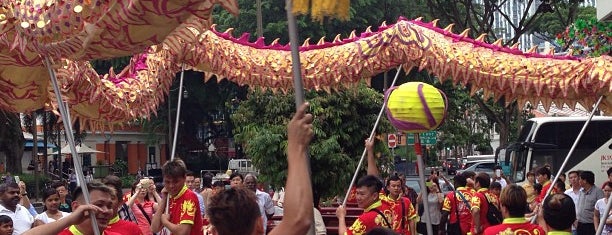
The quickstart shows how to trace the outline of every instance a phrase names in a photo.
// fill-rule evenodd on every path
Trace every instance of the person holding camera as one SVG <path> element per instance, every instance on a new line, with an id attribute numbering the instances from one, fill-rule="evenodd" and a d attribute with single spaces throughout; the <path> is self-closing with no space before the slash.
<path id="1" fill-rule="evenodd" d="M 157 201 L 158 202 L 162 200 L 157 192 L 155 184 L 152 180 L 147 178 L 143 178 L 135 183 L 132 188 L 132 194 L 127 203 L 128 207 L 130 207 L 134 214 L 136 218 L 138 226 L 142 232 L 142 234 L 152 234 L 151 228 L 151 224 L 153 216 L 155 211 L 159 210 Z"/>

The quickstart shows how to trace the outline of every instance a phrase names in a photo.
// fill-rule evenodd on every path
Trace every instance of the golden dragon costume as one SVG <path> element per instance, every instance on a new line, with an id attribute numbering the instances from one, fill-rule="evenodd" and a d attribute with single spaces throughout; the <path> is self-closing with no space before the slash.
<path id="1" fill-rule="evenodd" d="M 41 108 L 55 110 L 55 99 L 50 88 L 49 75 L 43 64 L 44 57 L 52 58 L 65 98 L 69 103 L 75 119 L 79 118 L 83 127 L 91 129 L 104 129 L 108 125 L 151 115 L 163 99 L 181 65 L 229 79 L 240 84 L 285 91 L 292 88 L 290 48 L 275 42 L 267 46 L 260 40 L 249 42 L 246 37 L 234 38 L 230 32 L 217 32 L 210 22 L 213 4 L 219 4 L 232 13 L 238 13 L 236 2 L 229 0 L 0 0 L 0 109 L 16 112 L 27 112 Z M 304 87 L 308 89 L 336 90 L 353 85 L 361 80 L 402 64 L 406 70 L 415 67 L 429 71 L 441 80 L 451 79 L 456 83 L 472 85 L 472 93 L 482 89 L 486 97 L 514 99 L 524 101 L 574 105 L 577 101 L 589 108 L 602 95 L 606 97 L 599 108 L 608 113 L 612 111 L 612 57 L 582 58 L 538 54 L 533 50 L 524 53 L 515 47 L 503 47 L 500 40 L 491 44 L 484 41 L 484 36 L 473 39 L 467 36 L 468 30 L 456 35 L 452 31 L 452 25 L 443 29 L 436 27 L 436 22 L 400 19 L 393 25 L 382 24 L 376 32 L 368 30 L 358 35 L 354 33 L 347 38 L 337 37 L 331 41 L 320 40 L 312 45 L 307 39 L 300 48 Z M 88 60 L 121 56 L 134 55 L 129 66 L 118 74 L 99 75 L 89 66 Z"/>

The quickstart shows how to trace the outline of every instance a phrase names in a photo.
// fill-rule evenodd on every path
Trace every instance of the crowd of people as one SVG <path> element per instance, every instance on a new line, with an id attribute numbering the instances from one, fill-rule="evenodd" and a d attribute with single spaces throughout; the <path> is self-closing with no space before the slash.
<path id="1" fill-rule="evenodd" d="M 528 181 L 521 186 L 507 182 L 498 166 L 494 176 L 481 172 L 464 171 L 454 176 L 451 189 L 444 196 L 440 184 L 452 184 L 443 175 L 432 173 L 426 181 L 424 189 L 427 193 L 426 199 L 422 192 L 412 202 L 403 187 L 404 183 L 397 175 L 391 175 L 384 181 L 380 179 L 376 165 L 375 155 L 372 151 L 372 141 L 366 140 L 366 149 L 368 153 L 368 174 L 360 179 L 356 185 L 356 197 L 358 206 L 365 210 L 348 229 L 344 223 L 346 213 L 343 207 L 338 208 L 337 215 L 340 221 L 340 234 L 363 234 L 371 231 L 375 228 L 388 228 L 387 234 L 410 234 L 489 235 L 520 234 L 524 235 L 559 234 L 595 235 L 601 218 L 606 217 L 602 235 L 612 234 L 612 213 L 604 215 L 612 189 L 612 168 L 608 169 L 608 179 L 600 188 L 595 183 L 595 174 L 589 170 L 567 172 L 569 184 L 565 183 L 566 177 L 563 173 L 556 182 L 551 182 L 553 178 L 550 166 L 545 166 L 527 174 Z M 433 231 L 428 233 L 426 223 L 431 223 Z M 424 213 L 424 202 L 428 205 L 428 213 Z M 417 209 L 416 215 L 411 202 Z"/>
<path id="2" fill-rule="evenodd" d="M 198 235 L 208 234 L 223 235 L 246 234 L 266 234 L 267 219 L 275 213 L 271 196 L 257 189 L 257 176 L 235 174 L 231 176 L 230 186 L 227 190 L 223 182 L 212 183 L 212 177 L 195 178 L 181 159 L 175 158 L 165 163 L 162 168 L 163 184 L 160 188 L 152 180 L 144 178 L 134 183 L 130 194 L 123 195 L 122 183 L 119 177 L 112 175 L 106 177 L 100 182 L 95 180 L 76 187 L 68 196 L 68 185 L 59 183 L 43 189 L 44 211 L 39 214 L 30 203 L 24 182 L 10 181 L 0 184 L 0 234 L 27 235 L 67 234 L 82 235 L 93 235 L 97 229 L 101 234 L 112 235 L 120 234 L 133 235 L 165 234 Z M 312 125 L 313 115 L 306 113 L 309 104 L 304 104 L 298 110 L 288 125 L 287 131 L 288 137 L 287 153 L 288 169 L 285 194 L 287 198 L 283 201 L 284 216 L 278 225 L 271 229 L 268 234 L 306 234 L 313 223 L 313 198 L 307 156 L 307 150 L 313 135 Z M 88 194 L 83 194 L 86 187 Z"/>
<path id="3" fill-rule="evenodd" d="M 151 179 L 143 178 L 133 183 L 130 193 L 123 196 L 122 183 L 119 177 L 112 175 L 105 177 L 101 182 L 93 181 L 76 187 L 69 196 L 68 184 L 58 183 L 43 190 L 44 211 L 38 214 L 31 204 L 24 183 L 11 181 L 0 184 L 0 235 L 11 234 L 39 235 L 56 234 L 92 235 L 95 229 L 106 235 L 126 234 L 133 235 L 168 234 L 195 235 L 212 234 L 217 235 L 252 234 L 320 234 L 320 215 L 314 205 L 308 163 L 307 150 L 313 135 L 311 114 L 306 113 L 309 104 L 304 104 L 298 110 L 288 125 L 287 161 L 288 165 L 286 187 L 274 198 L 258 189 L 256 175 L 231 174 L 228 188 L 220 181 L 213 183 L 210 176 L 198 178 L 188 171 L 184 162 L 176 157 L 162 166 L 163 185 L 156 185 Z M 565 177 L 551 183 L 551 169 L 545 166 L 527 175 L 528 182 L 521 186 L 510 183 L 499 172 L 493 177 L 486 173 L 463 172 L 454 176 L 452 183 L 441 175 L 432 173 L 423 189 L 428 194 L 411 195 L 400 175 L 391 175 L 382 181 L 373 149 L 374 141 L 369 139 L 364 142 L 367 153 L 367 174 L 356 182 L 354 195 L 357 205 L 364 210 L 351 226 L 346 224 L 346 207 L 337 207 L 338 234 L 428 234 L 426 224 L 432 224 L 433 234 L 476 234 L 492 235 L 515 234 L 567 234 L 594 235 L 601 218 L 605 216 L 604 235 L 612 234 L 612 214 L 604 215 L 612 189 L 612 168 L 608 170 L 609 180 L 601 187 L 594 185 L 595 177 L 592 171 L 572 171 L 567 173 L 569 185 L 564 184 Z M 275 204 L 283 207 L 283 219 L 273 228 L 267 230 L 268 221 L 275 213 Z M 450 191 L 444 195 L 441 186 L 451 187 Z M 537 216 L 536 224 L 529 220 Z M 88 194 L 84 194 L 85 186 Z"/>

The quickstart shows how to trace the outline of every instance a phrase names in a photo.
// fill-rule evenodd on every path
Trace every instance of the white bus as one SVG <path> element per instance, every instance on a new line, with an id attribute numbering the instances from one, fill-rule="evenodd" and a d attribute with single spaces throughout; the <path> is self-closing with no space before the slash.
<path id="1" fill-rule="evenodd" d="M 465 167 L 465 164 L 477 162 L 482 161 L 494 161 L 495 159 L 495 155 L 469 155 L 471 156 L 466 156 L 462 158 L 462 163 Z"/>
<path id="2" fill-rule="evenodd" d="M 534 171 L 539 167 L 550 165 L 553 173 L 552 178 L 556 175 L 588 117 L 546 117 L 544 118 L 533 118 L 528 120 L 523 127 L 516 143 L 510 144 L 508 148 L 500 153 L 499 161 L 503 168 L 504 172 L 513 181 L 520 184 L 526 180 L 526 172 Z M 598 187 L 607 181 L 607 169 L 612 166 L 612 117 L 594 116 L 562 172 L 566 173 L 575 170 L 589 170 L 595 174 L 595 183 Z"/>

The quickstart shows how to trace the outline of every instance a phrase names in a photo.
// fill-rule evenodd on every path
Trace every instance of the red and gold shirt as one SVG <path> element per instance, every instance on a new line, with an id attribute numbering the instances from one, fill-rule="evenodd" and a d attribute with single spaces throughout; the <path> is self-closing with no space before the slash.
<path id="1" fill-rule="evenodd" d="M 347 203 L 357 203 L 356 198 L 356 187 L 352 187 L 349 192 L 349 196 L 347 200 Z"/>
<path id="2" fill-rule="evenodd" d="M 471 209 L 465 204 L 471 204 L 470 202 L 474 196 L 474 189 L 464 187 L 460 187 L 455 190 L 457 191 L 450 192 L 446 195 L 444 201 L 443 205 L 442 210 L 449 212 L 449 223 L 456 223 L 457 219 L 457 210 L 458 208 L 459 220 L 460 226 L 463 234 L 467 234 L 472 227 L 472 218 Z M 458 195 L 460 192 L 463 197 L 467 202 L 467 203 Z"/>
<path id="3" fill-rule="evenodd" d="M 71 225 L 71 226 L 58 233 L 58 235 L 84 235 L 84 233 L 78 230 L 75 225 Z M 106 231 L 102 231 L 102 235 L 120 235 L 120 234 L 113 232 L 112 232 L 105 230 Z"/>
<path id="4" fill-rule="evenodd" d="M 118 214 L 112 219 L 110 220 L 108 226 L 105 231 L 107 231 L 114 232 L 118 234 L 133 235 L 142 235 L 142 232 L 138 226 L 138 225 L 133 222 L 128 221 L 119 219 L 119 218 Z"/>
<path id="5" fill-rule="evenodd" d="M 533 224 L 528 221 L 525 218 L 521 217 L 519 218 L 508 218 L 504 219 L 503 223 L 498 225 L 492 226 L 486 229 L 485 230 L 484 235 L 545 235 L 546 233 L 539 225 Z"/>
<path id="6" fill-rule="evenodd" d="M 377 227 L 384 227 L 388 228 L 392 225 L 387 223 L 392 223 L 393 215 L 393 209 L 392 205 L 388 201 L 384 201 L 379 199 L 367 208 L 364 209 L 364 211 L 357 219 L 347 230 L 345 234 L 350 235 L 362 235 Z M 383 213 L 384 217 L 381 215 Z M 377 213 L 380 212 L 381 214 Z"/>
<path id="7" fill-rule="evenodd" d="M 479 214 L 481 229 L 486 229 L 491 226 L 487 218 L 487 212 L 489 208 L 489 205 L 486 200 L 487 200 L 493 205 L 499 208 L 499 203 L 496 195 L 492 194 L 487 188 L 480 188 L 475 194 L 471 201 L 471 205 L 472 209 L 479 208 Z M 475 235 L 475 224 L 473 224 L 471 229 L 471 233 Z"/>
<path id="8" fill-rule="evenodd" d="M 177 224 L 192 224 L 190 235 L 199 235 L 203 234 L 203 229 L 202 218 L 200 210 L 199 203 L 198 199 L 195 193 L 188 189 L 186 185 L 185 185 L 178 194 L 178 195 L 170 199 L 169 209 L 170 217 L 170 222 Z"/>
<path id="9" fill-rule="evenodd" d="M 552 185 L 550 179 L 542 184 L 542 189 L 539 195 L 536 199 L 536 202 L 540 203 L 544 200 L 544 196 L 545 198 L 547 192 Z"/>
<path id="10" fill-rule="evenodd" d="M 409 225 L 411 220 L 418 220 L 417 213 L 409 198 L 405 197 L 400 197 L 399 199 L 395 200 L 383 194 L 380 194 L 379 197 L 382 201 L 386 201 L 392 206 L 393 210 L 393 217 L 392 222 L 392 227 L 394 231 L 400 234 L 411 234 Z M 402 221 L 402 215 L 403 217 L 403 224 Z M 402 200 L 403 202 L 403 208 L 402 205 Z"/>

